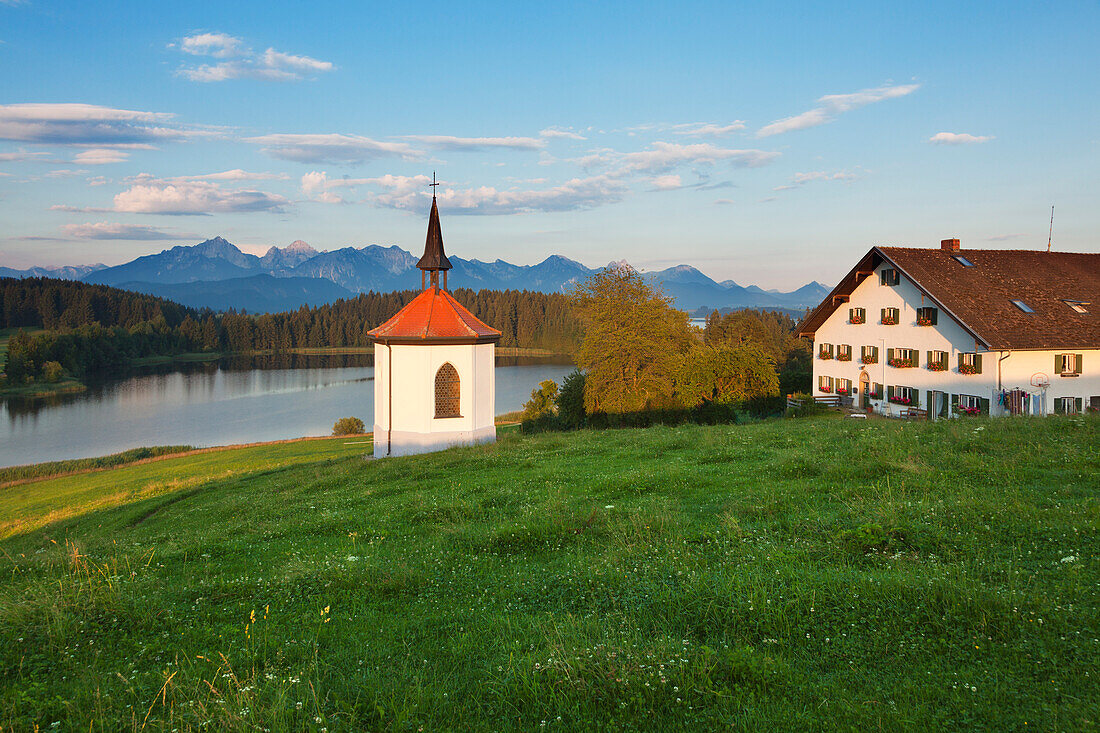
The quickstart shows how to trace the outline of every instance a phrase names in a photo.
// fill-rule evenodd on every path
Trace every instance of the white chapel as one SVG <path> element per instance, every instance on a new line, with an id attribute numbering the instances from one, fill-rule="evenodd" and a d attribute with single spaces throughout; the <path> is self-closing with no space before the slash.
<path id="1" fill-rule="evenodd" d="M 444 251 L 437 201 L 433 194 L 424 254 L 416 265 L 421 271 L 422 292 L 388 321 L 368 333 L 374 343 L 374 454 L 375 458 L 437 451 L 454 445 L 495 442 L 495 345 L 502 333 L 481 322 L 447 291 L 447 272 L 453 267 Z"/>

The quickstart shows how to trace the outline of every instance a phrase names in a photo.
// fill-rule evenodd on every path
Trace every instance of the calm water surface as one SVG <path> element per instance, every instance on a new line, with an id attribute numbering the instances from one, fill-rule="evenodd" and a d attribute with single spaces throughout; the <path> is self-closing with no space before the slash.
<path id="1" fill-rule="evenodd" d="M 361 417 L 369 431 L 373 423 L 373 369 L 370 355 L 307 357 L 289 356 L 233 360 L 210 364 L 193 364 L 97 385 L 82 394 L 46 399 L 0 401 L 0 466 L 103 455 L 141 446 L 186 444 L 200 447 L 330 434 L 335 419 L 346 416 Z M 520 409 L 542 379 L 560 380 L 575 368 L 561 359 L 501 358 L 496 367 L 496 407 L 498 414 Z"/>

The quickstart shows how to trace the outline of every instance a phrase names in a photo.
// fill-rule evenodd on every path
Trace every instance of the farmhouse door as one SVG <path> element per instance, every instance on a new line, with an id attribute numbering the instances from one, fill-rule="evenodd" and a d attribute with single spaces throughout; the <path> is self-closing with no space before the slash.
<path id="1" fill-rule="evenodd" d="M 861 371 L 859 379 L 859 390 L 861 397 L 861 404 L 864 409 L 871 407 L 870 398 L 870 382 L 869 377 L 866 371 Z"/>

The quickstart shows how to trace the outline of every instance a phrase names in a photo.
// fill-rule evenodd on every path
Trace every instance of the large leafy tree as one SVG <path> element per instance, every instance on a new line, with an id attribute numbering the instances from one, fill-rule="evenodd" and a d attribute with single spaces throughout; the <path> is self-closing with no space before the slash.
<path id="1" fill-rule="evenodd" d="M 585 373 L 585 407 L 588 412 L 624 413 L 673 404 L 676 378 L 684 354 L 696 340 L 691 332 L 687 314 L 672 307 L 671 299 L 654 288 L 636 271 L 628 267 L 608 267 L 577 286 L 571 298 L 574 309 L 586 329 L 576 360 Z"/>
<path id="2" fill-rule="evenodd" d="M 735 347 L 716 347 L 700 345 L 692 349 L 683 361 L 677 382 L 677 395 L 682 406 L 690 408 L 708 402 L 731 404 L 760 397 L 771 397 L 779 394 L 779 385 L 774 358 L 761 346 L 753 344 Z"/>

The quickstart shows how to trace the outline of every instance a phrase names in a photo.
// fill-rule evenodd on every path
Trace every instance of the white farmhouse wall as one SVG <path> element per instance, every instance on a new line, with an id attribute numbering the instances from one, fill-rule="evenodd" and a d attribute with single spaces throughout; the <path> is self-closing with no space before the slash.
<path id="1" fill-rule="evenodd" d="M 907 408 L 886 401 L 886 387 L 905 386 L 918 390 L 918 407 L 929 410 L 928 391 L 932 390 L 951 395 L 968 395 L 991 400 L 991 414 L 1001 414 L 994 395 L 1001 390 L 1019 388 L 1039 396 L 1046 413 L 1053 413 L 1056 397 L 1081 397 L 1087 407 L 1092 396 L 1098 396 L 1094 406 L 1100 407 L 1100 351 L 1072 349 L 1066 351 L 1083 355 L 1083 373 L 1077 377 L 1060 377 L 1053 372 L 1056 351 L 984 352 L 972 336 L 942 309 L 938 309 L 937 326 L 918 326 L 916 320 L 918 307 L 938 307 L 902 274 L 898 285 L 881 285 L 881 271 L 892 267 L 885 262 L 853 290 L 848 303 L 841 303 L 817 330 L 814 337 L 813 388 L 815 397 L 828 395 L 819 389 L 821 376 L 851 380 L 854 389 L 858 391 L 861 372 L 867 372 L 871 385 L 884 385 L 882 399 L 871 401 L 873 409 L 884 414 L 897 414 Z M 895 368 L 886 364 L 888 349 L 916 349 L 919 366 L 914 368 Z M 959 353 L 982 353 L 982 374 L 960 375 L 958 368 Z M 932 371 L 927 368 L 927 354 L 930 350 L 948 352 L 947 371 Z M 878 364 L 862 365 L 860 358 L 862 346 L 874 346 L 879 348 Z M 881 325 L 880 318 L 882 308 L 898 308 L 898 325 Z M 865 324 L 849 324 L 849 308 L 863 308 L 866 313 Z M 1051 385 L 1045 392 L 1031 385 L 1032 376 L 1038 373 L 1045 374 Z M 852 359 L 846 362 L 835 359 L 836 347 L 843 344 L 851 345 Z M 834 359 L 820 359 L 821 344 L 834 346 Z M 855 394 L 856 404 L 861 404 L 863 394 Z"/>
<path id="2" fill-rule="evenodd" d="M 374 457 L 404 455 L 434 451 L 454 445 L 495 442 L 495 347 L 494 343 L 465 345 L 423 345 L 411 344 L 387 345 L 375 344 L 374 388 L 375 392 Z M 435 418 L 435 377 L 438 369 L 448 362 L 458 371 L 460 385 L 460 417 Z"/>

